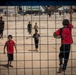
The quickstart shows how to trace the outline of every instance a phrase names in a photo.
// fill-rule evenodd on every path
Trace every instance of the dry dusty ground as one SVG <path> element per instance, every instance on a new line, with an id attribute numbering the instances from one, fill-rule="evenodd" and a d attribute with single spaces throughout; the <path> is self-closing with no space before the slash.
<path id="1" fill-rule="evenodd" d="M 76 23 L 75 18 L 76 20 L 76 15 L 74 12 L 73 17 L 73 21 L 74 19 L 73 23 L 74 27 L 73 32 L 73 37 L 74 43 L 72 45 L 70 56 L 66 72 L 64 74 L 64 72 L 60 74 L 57 74 L 57 72 L 59 65 L 58 57 L 60 44 L 60 39 L 57 39 L 57 40 L 52 37 L 53 33 L 56 29 L 57 28 L 63 27 L 62 26 L 62 20 L 65 18 L 69 19 L 69 14 L 65 14 L 63 19 L 63 16 L 62 16 L 56 15 L 58 16 L 53 15 L 52 17 L 48 18 L 47 15 L 35 16 L 34 15 L 32 16 L 28 15 L 23 17 L 24 16 L 19 16 L 15 18 L 16 17 L 4 17 L 5 25 L 4 35 L 4 39 L 0 39 L 0 75 L 76 75 L 76 60 L 73 59 L 76 59 L 76 51 L 75 53 L 76 45 L 76 39 L 75 35 L 76 31 L 75 26 L 76 28 Z M 4 44 L 7 39 L 7 35 L 8 35 L 11 34 L 13 35 L 13 39 L 14 39 L 17 45 L 18 52 L 16 53 L 14 53 L 14 60 L 12 64 L 13 66 L 13 68 L 6 68 L 7 60 L 7 54 L 4 55 L 3 52 L 3 48 Z M 27 27 L 28 21 L 31 21 L 32 23 L 33 28 L 36 21 L 37 22 L 39 27 L 39 29 L 38 29 L 41 36 L 40 39 L 38 52 L 35 52 L 34 44 L 32 36 L 34 33 L 34 29 L 32 29 L 32 33 L 30 36 L 27 31 Z M 27 40 L 26 37 L 29 37 Z M 24 20 L 26 21 L 23 21 Z"/>

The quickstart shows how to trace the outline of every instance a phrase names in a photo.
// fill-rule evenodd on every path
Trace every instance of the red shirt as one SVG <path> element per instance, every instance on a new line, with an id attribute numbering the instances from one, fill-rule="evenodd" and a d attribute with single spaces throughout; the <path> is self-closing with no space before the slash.
<path id="1" fill-rule="evenodd" d="M 73 25 L 69 24 L 68 27 L 63 27 L 62 32 L 62 38 L 61 43 L 64 44 L 72 44 L 73 40 L 72 39 L 72 35 L 71 30 L 73 27 Z M 55 33 L 57 36 L 60 35 L 60 29 L 58 29 Z"/>
<path id="2" fill-rule="evenodd" d="M 11 41 L 7 41 L 5 44 L 6 47 L 7 45 L 7 53 L 10 54 L 14 53 L 14 47 L 15 43 L 12 39 Z"/>

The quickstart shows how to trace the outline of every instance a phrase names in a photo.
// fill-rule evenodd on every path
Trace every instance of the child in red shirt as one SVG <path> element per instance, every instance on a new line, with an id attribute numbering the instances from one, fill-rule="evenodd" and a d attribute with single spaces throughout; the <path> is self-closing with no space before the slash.
<path id="1" fill-rule="evenodd" d="M 5 53 L 5 49 L 7 46 L 7 50 L 8 62 L 7 66 L 9 67 L 13 67 L 11 64 L 13 60 L 14 46 L 17 53 L 16 43 L 15 45 L 15 42 L 11 39 L 13 38 L 12 35 L 8 35 L 8 41 L 6 41 L 4 48 L 4 55 Z"/>
<path id="2" fill-rule="evenodd" d="M 60 49 L 59 58 L 60 63 L 59 66 L 60 64 L 59 72 L 57 73 L 61 73 L 61 72 L 66 70 L 67 65 L 69 57 L 71 45 L 73 43 L 72 36 L 72 31 L 73 25 L 69 24 L 69 20 L 65 19 L 64 19 L 62 23 L 63 25 L 63 27 L 59 29 L 55 32 L 54 33 L 54 37 L 59 36 L 61 36 L 61 45 Z M 64 59 L 64 64 L 63 61 L 63 57 Z"/>

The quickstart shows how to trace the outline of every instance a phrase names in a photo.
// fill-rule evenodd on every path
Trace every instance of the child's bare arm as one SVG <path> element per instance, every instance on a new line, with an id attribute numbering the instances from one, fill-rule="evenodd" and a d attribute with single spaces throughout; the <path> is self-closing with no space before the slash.
<path id="1" fill-rule="evenodd" d="M 14 46 L 17 53 L 17 49 L 16 44 Z"/>
<path id="2" fill-rule="evenodd" d="M 56 37 L 56 33 L 54 31 L 53 36 L 55 39 Z"/>
<path id="3" fill-rule="evenodd" d="M 4 55 L 5 53 L 6 44 L 4 47 Z"/>

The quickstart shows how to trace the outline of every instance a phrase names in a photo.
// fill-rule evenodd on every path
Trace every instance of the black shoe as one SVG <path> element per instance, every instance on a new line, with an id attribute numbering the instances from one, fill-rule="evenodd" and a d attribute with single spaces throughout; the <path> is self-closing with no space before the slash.
<path id="1" fill-rule="evenodd" d="M 65 69 L 62 69 L 63 72 L 65 72 Z"/>
<path id="2" fill-rule="evenodd" d="M 63 64 L 62 69 L 62 71 L 65 72 L 66 68 L 66 66 L 65 68 Z"/>

